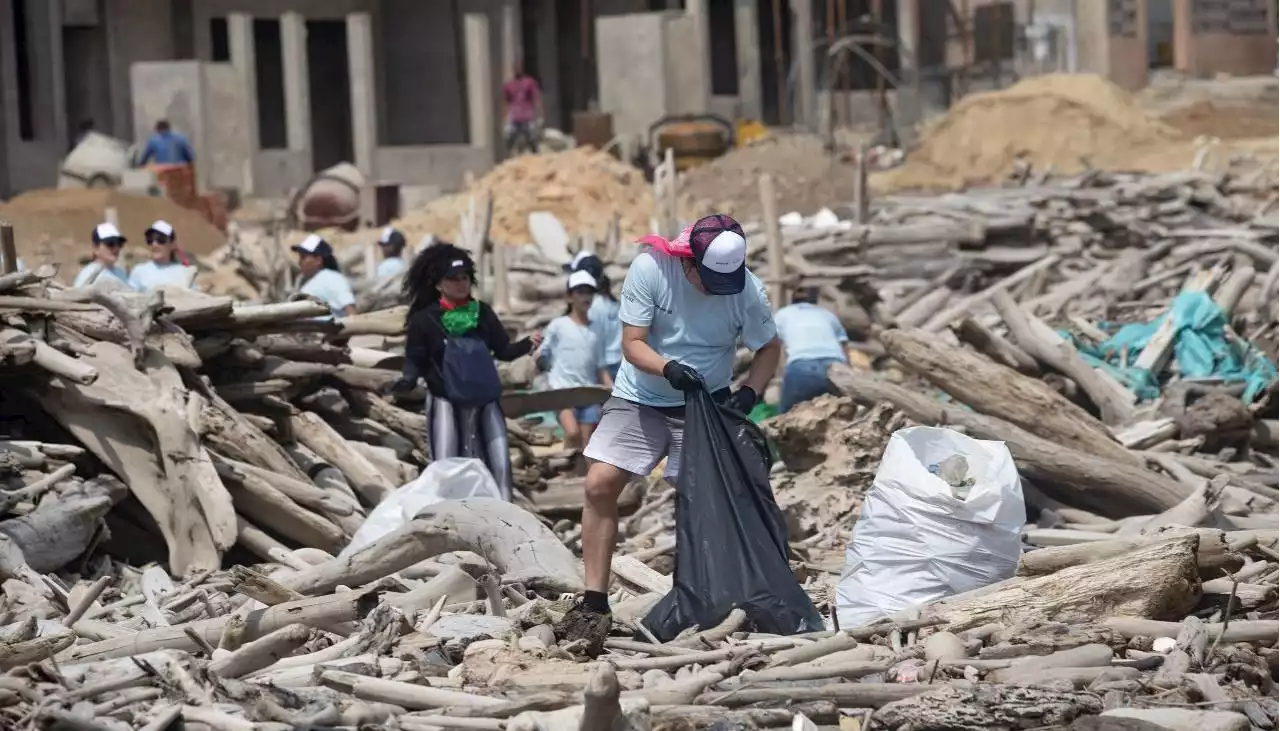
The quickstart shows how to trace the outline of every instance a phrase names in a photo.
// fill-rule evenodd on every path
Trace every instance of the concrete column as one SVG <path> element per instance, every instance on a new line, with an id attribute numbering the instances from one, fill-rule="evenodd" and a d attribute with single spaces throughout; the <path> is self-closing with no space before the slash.
<path id="1" fill-rule="evenodd" d="M 700 79 L 701 84 L 700 97 L 697 101 L 698 110 L 705 113 L 710 110 L 712 91 L 709 4 L 709 0 L 686 0 L 686 13 L 692 21 L 697 47 L 697 57 L 701 74 Z"/>
<path id="2" fill-rule="evenodd" d="M 464 58 L 466 78 L 466 96 L 468 108 L 470 146 L 493 148 L 495 127 L 494 120 L 493 90 L 494 86 L 490 58 L 490 38 L 488 16 L 481 13 L 466 13 L 463 19 Z"/>
<path id="3" fill-rule="evenodd" d="M 507 79 L 511 73 L 516 63 L 523 61 L 520 6 L 518 0 L 508 0 L 500 7 L 501 31 L 501 61 L 502 65 L 499 75 L 499 79 Z"/>
<path id="4" fill-rule="evenodd" d="M 243 194 L 253 194 L 255 187 L 254 163 L 260 150 L 256 85 L 256 72 L 255 49 L 252 15 L 244 13 L 233 13 L 227 16 L 228 42 L 231 63 L 243 85 L 244 91 L 246 120 L 248 134 L 250 155 L 248 163 L 243 167 L 241 187 Z"/>
<path id="5" fill-rule="evenodd" d="M 538 42 L 534 50 L 537 60 L 538 80 L 542 88 L 544 116 L 545 124 L 562 130 L 568 127 L 569 121 L 560 117 L 561 92 L 557 70 L 557 52 L 559 41 L 555 19 L 555 0 L 541 0 L 536 17 Z"/>
<path id="6" fill-rule="evenodd" d="M 757 0 L 734 0 L 734 25 L 740 113 L 745 118 L 761 119 L 763 115 L 763 94 L 761 76 L 758 6 Z"/>
<path id="7" fill-rule="evenodd" d="M 305 19 L 300 13 L 290 11 L 280 17 L 287 137 L 288 149 L 295 151 L 305 151 L 311 149 L 310 93 L 309 84 Z"/>
<path id="8" fill-rule="evenodd" d="M 812 41 L 813 27 L 812 0 L 791 0 L 793 36 L 793 57 L 798 65 L 799 70 L 795 97 L 796 113 L 793 122 L 811 131 L 815 130 L 816 112 L 816 72 Z"/>
<path id="9" fill-rule="evenodd" d="M 376 180 L 375 162 L 377 142 L 376 82 L 374 72 L 372 25 L 370 15 L 366 13 L 353 13 L 346 16 L 353 147 L 356 167 L 364 174 L 369 182 Z"/>
<path id="10" fill-rule="evenodd" d="M 899 76 L 900 84 L 897 90 L 897 126 L 900 135 L 909 136 L 916 123 L 920 121 L 922 115 L 920 93 L 919 52 L 920 35 L 919 0 L 896 0 L 897 38 L 899 61 Z"/>
<path id="11" fill-rule="evenodd" d="M 62 43 L 62 6 L 61 2 L 41 3 L 28 3 L 28 9 L 38 6 L 44 7 L 47 14 L 43 29 L 44 39 L 36 34 L 36 47 L 47 44 L 48 51 L 47 62 L 48 76 L 40 75 L 40 83 L 44 84 L 48 92 L 47 98 L 51 106 L 50 115 L 52 138 L 55 142 L 53 149 L 60 151 L 65 148 L 69 140 L 66 106 L 64 58 Z"/>

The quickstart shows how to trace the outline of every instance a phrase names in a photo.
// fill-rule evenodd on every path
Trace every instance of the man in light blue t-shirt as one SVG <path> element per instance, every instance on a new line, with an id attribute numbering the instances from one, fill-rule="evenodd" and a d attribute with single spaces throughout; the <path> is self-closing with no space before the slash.
<path id="1" fill-rule="evenodd" d="M 785 413 L 798 403 L 809 400 L 825 393 L 835 393 L 827 377 L 827 368 L 833 363 L 848 363 L 845 347 L 848 337 L 843 325 L 833 313 L 817 305 L 817 287 L 808 287 L 797 291 L 792 298 L 792 304 L 779 310 L 775 316 L 779 337 L 784 345 L 787 360 L 783 379 L 778 413 Z"/>
<path id="2" fill-rule="evenodd" d="M 599 652 L 612 621 L 607 596 L 617 525 L 617 500 L 624 487 L 637 475 L 647 475 L 665 457 L 667 479 L 673 482 L 679 471 L 684 421 L 685 393 L 705 388 L 725 405 L 743 413 L 751 411 L 777 368 L 782 351 L 763 284 L 745 269 L 746 243 L 741 227 L 731 217 L 722 214 L 705 217 L 687 230 L 689 257 L 651 250 L 640 253 L 630 266 L 621 291 L 622 348 L 624 357 L 610 399 L 603 405 L 599 423 L 583 454 L 592 461 L 586 477 L 582 538 L 586 593 L 557 629 L 567 639 L 585 639 L 588 654 Z M 755 352 L 744 386 L 730 393 L 735 356 L 739 341 Z M 671 249 L 682 250 L 685 242 L 679 239 Z"/>

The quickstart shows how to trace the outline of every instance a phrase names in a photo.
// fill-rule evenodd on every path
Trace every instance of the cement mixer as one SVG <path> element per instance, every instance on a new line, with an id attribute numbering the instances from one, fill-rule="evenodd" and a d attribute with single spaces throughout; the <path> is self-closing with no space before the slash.
<path id="1" fill-rule="evenodd" d="M 289 209 L 294 225 L 308 231 L 332 227 L 350 231 L 359 227 L 360 204 L 361 194 L 366 182 L 364 177 L 353 164 L 341 163 L 318 173 L 299 189 L 291 202 Z"/>
<path id="2" fill-rule="evenodd" d="M 58 187 L 62 189 L 75 188 L 119 187 L 125 175 L 131 168 L 132 152 L 127 142 L 95 132 L 88 132 L 64 159 L 60 168 Z"/>

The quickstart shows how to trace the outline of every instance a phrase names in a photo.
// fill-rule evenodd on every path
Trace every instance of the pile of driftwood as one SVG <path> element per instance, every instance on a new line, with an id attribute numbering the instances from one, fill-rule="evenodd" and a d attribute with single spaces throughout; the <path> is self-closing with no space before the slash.
<path id="1" fill-rule="evenodd" d="M 615 629 L 604 656 L 589 662 L 551 631 L 580 589 L 581 482 L 548 430 L 518 415 L 599 400 L 598 392 L 507 394 L 519 503 L 475 500 L 436 503 L 370 544 L 338 557 L 371 508 L 420 469 L 428 457 L 419 393 L 396 402 L 381 392 L 401 371 L 396 349 L 404 312 L 399 306 L 335 321 L 314 301 L 251 305 L 174 290 L 151 295 L 52 286 L 49 271 L 0 274 L 0 341 L 3 507 L 0 522 L 0 726 L 93 729 L 211 728 L 584 729 L 717 726 L 927 729 L 1046 728 L 1106 729 L 1277 728 L 1275 389 L 1245 405 L 1234 385 L 1181 379 L 1162 339 L 1134 357 L 1155 372 L 1163 395 L 1145 403 L 1078 355 L 1057 328 L 1096 342 L 1103 322 L 1158 319 L 1177 290 L 1199 287 L 1231 315 L 1233 336 L 1259 342 L 1275 357 L 1275 226 L 1253 220 L 1258 206 L 1231 181 L 1194 173 L 1140 178 L 1100 174 L 929 199 L 886 199 L 852 223 L 822 229 L 775 227 L 752 239 L 752 266 L 777 293 L 793 282 L 818 284 L 853 332 L 872 333 L 879 372 L 834 368 L 830 378 L 846 397 L 825 397 L 769 426 L 784 465 L 774 484 L 789 522 L 797 576 L 826 614 L 843 546 L 887 435 L 908 423 L 943 424 L 1010 445 L 1031 511 L 1024 560 L 1015 578 L 866 626 L 784 638 L 753 633 L 740 612 L 663 645 L 648 638 L 639 620 L 672 585 L 675 491 L 648 478 L 624 491 L 612 593 Z M 485 287 L 517 329 L 536 327 L 560 311 L 564 273 L 543 251 L 480 248 Z M 619 280 L 632 251 L 613 239 L 600 249 Z M 508 385 L 527 384 L 533 374 L 528 361 L 502 368 Z"/>

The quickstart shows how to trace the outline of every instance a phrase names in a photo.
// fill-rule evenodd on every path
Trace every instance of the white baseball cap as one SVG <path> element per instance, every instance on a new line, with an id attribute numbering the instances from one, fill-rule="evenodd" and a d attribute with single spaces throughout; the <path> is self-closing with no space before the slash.
<path id="1" fill-rule="evenodd" d="M 737 295 L 745 289 L 747 244 L 741 227 L 733 218 L 724 214 L 715 214 L 701 219 L 692 227 L 689 237 L 690 247 L 703 285 L 710 295 Z"/>
<path id="2" fill-rule="evenodd" d="M 333 254 L 333 249 L 323 238 L 315 234 L 311 234 L 304 239 L 300 244 L 291 247 L 293 251 L 321 256 L 329 256 Z"/>
<path id="3" fill-rule="evenodd" d="M 154 222 L 147 230 L 148 233 L 153 231 L 170 238 L 174 237 L 174 230 L 171 224 L 161 219 Z"/>
<path id="4" fill-rule="evenodd" d="M 586 286 L 594 290 L 598 290 L 598 282 L 589 272 L 580 270 L 574 272 L 569 276 L 567 284 L 567 290 L 571 291 L 577 287 Z"/>
<path id="5" fill-rule="evenodd" d="M 93 243 L 98 244 L 110 240 L 118 240 L 122 242 L 127 240 L 113 223 L 105 222 L 96 226 L 92 234 L 92 239 Z"/>

